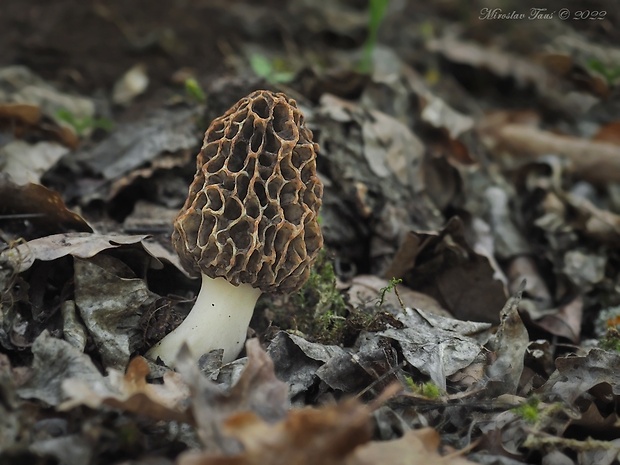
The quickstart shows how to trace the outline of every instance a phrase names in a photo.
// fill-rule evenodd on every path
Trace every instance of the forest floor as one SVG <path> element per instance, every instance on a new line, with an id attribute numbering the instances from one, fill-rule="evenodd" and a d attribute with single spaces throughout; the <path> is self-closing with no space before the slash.
<path id="1" fill-rule="evenodd" d="M 82 1 L 4 0 L 0 17 L 0 256 L 0 464 L 124 465 L 271 464 L 613 464 L 620 463 L 620 12 L 610 1 L 556 1 L 541 5 L 512 1 L 304 0 Z M 174 358 L 174 370 L 145 356 L 150 348 L 185 319 L 201 285 L 182 265 L 170 242 L 174 219 L 184 204 L 207 126 L 240 99 L 261 88 L 294 98 L 318 144 L 317 169 L 324 191 L 319 220 L 325 242 L 305 285 L 293 294 L 263 294 L 256 305 L 244 351 L 236 361 L 222 365 L 221 350 L 206 354 L 196 363 L 185 350 Z"/>

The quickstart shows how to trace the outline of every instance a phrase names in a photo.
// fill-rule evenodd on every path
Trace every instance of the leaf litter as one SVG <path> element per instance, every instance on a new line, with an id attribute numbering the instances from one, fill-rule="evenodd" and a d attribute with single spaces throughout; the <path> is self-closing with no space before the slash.
<path id="1" fill-rule="evenodd" d="M 364 44 L 372 21 L 365 5 L 341 1 L 328 6 L 297 0 L 280 5 L 218 2 L 192 11 L 196 18 L 213 12 L 210 29 L 198 23 L 134 22 L 130 6 L 71 6 L 110 37 L 109 51 L 122 58 L 105 68 L 88 57 L 46 68 L 35 51 L 45 43 L 62 44 L 60 56 L 83 53 L 73 41 L 57 42 L 63 35 L 44 36 L 62 23 L 42 6 L 32 7 L 32 17 L 48 12 L 50 28 L 38 31 L 22 51 L 29 58 L 0 64 L 0 463 L 189 464 L 327 463 L 359 465 L 385 463 L 614 464 L 620 460 L 618 420 L 620 325 L 619 271 L 618 58 L 617 12 L 607 11 L 599 21 L 482 21 L 474 7 L 457 19 L 458 1 L 435 6 L 389 1 L 373 49 Z M 200 286 L 181 266 L 169 243 L 172 219 L 183 202 L 204 127 L 234 101 L 258 87 L 284 91 L 298 101 L 321 148 L 318 162 L 325 193 L 321 216 L 327 251 L 309 286 L 293 296 L 261 297 L 243 357 L 223 367 L 217 350 L 193 364 L 187 351 L 180 351 L 176 372 L 143 357 L 152 344 L 183 321 Z M 220 36 L 208 60 L 185 62 L 188 50 L 215 44 L 202 38 L 215 30 Z M 111 24 L 132 53 L 114 48 Z M 193 95 L 179 76 L 192 76 Z M 157 10 L 140 13 L 159 18 Z"/>

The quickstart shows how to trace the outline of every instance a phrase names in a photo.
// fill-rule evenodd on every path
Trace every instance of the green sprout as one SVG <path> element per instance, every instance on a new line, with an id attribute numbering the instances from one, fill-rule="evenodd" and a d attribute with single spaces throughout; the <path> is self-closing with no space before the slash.
<path id="1" fill-rule="evenodd" d="M 185 91 L 188 97 L 192 100 L 196 102 L 201 104 L 206 102 L 206 95 L 204 91 L 196 79 L 192 77 L 188 77 L 184 82 Z"/>
<path id="2" fill-rule="evenodd" d="M 429 399 L 438 399 L 441 395 L 441 391 L 439 387 L 435 383 L 428 381 L 430 382 L 421 383 L 419 384 L 414 381 L 412 377 L 408 376 L 405 376 L 405 380 L 408 388 L 410 390 L 415 394 L 423 396 Z"/>
<path id="3" fill-rule="evenodd" d="M 268 60 L 270 59 L 261 53 L 254 53 L 249 57 L 250 65 L 255 74 L 260 77 L 273 84 L 282 83 L 287 83 L 293 80 L 295 73 L 288 69 L 287 63 L 281 59 Z"/>
<path id="4" fill-rule="evenodd" d="M 383 304 L 387 293 L 394 291 L 396 294 L 402 307 L 404 305 L 400 297 L 396 288 L 397 285 L 402 283 L 402 279 L 393 277 L 389 281 L 388 285 L 380 289 L 379 293 L 379 297 L 376 304 L 380 308 Z"/>
<path id="5" fill-rule="evenodd" d="M 369 12 L 368 35 L 363 47 L 363 56 L 359 68 L 360 72 L 365 73 L 370 73 L 372 69 L 372 56 L 377 44 L 378 36 L 378 31 L 386 12 L 389 0 L 369 0 Z"/>
<path id="6" fill-rule="evenodd" d="M 63 108 L 58 110 L 55 115 L 57 119 L 71 126 L 77 135 L 81 136 L 88 130 L 96 129 L 98 128 L 110 132 L 114 125 L 110 119 L 104 118 L 96 118 L 89 116 L 79 118 L 68 110 Z"/>
<path id="7" fill-rule="evenodd" d="M 595 59 L 591 59 L 587 64 L 590 70 L 594 71 L 602 75 L 606 80 L 608 85 L 611 86 L 620 78 L 620 66 L 609 66 L 605 64 L 599 60 Z"/>
<path id="8" fill-rule="evenodd" d="M 539 406 L 540 400 L 535 397 L 530 397 L 522 404 L 518 406 L 511 409 L 515 414 L 522 418 L 525 422 L 530 424 L 534 424 L 538 421 L 540 417 Z"/>

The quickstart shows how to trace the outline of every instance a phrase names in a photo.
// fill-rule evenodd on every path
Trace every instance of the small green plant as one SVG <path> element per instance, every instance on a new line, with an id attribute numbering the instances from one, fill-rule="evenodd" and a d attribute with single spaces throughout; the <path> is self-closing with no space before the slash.
<path id="1" fill-rule="evenodd" d="M 522 404 L 518 406 L 511 409 L 514 413 L 520 417 L 526 422 L 530 424 L 535 424 L 540 419 L 540 415 L 539 408 L 540 400 L 536 397 L 530 397 Z"/>
<path id="2" fill-rule="evenodd" d="M 82 136 L 87 130 L 98 129 L 102 129 L 109 132 L 114 126 L 112 121 L 106 118 L 94 118 L 89 116 L 81 118 L 79 118 L 68 110 L 64 109 L 61 109 L 56 112 L 56 118 L 61 121 L 66 123 L 73 128 L 78 136 Z"/>
<path id="3" fill-rule="evenodd" d="M 196 79 L 191 77 L 184 80 L 184 86 L 186 94 L 190 99 L 196 102 L 201 104 L 206 102 L 206 95 L 204 91 Z"/>
<path id="4" fill-rule="evenodd" d="M 295 74 L 292 70 L 288 69 L 287 63 L 281 59 L 276 59 L 270 60 L 264 55 L 259 53 L 255 53 L 250 56 L 250 65 L 255 74 L 260 77 L 271 83 L 287 83 L 293 80 Z"/>
<path id="5" fill-rule="evenodd" d="M 394 291 L 397 296 L 402 307 L 405 307 L 398 293 L 396 286 L 402 283 L 402 279 L 393 277 L 389 281 L 388 285 L 380 289 L 379 293 L 379 297 L 376 303 L 377 306 L 380 307 L 383 305 L 385 298 L 386 294 L 392 291 Z"/>
<path id="6" fill-rule="evenodd" d="M 606 333 L 600 341 L 600 347 L 606 350 L 611 351 L 620 352 L 620 332 L 616 326 L 609 326 Z"/>
<path id="7" fill-rule="evenodd" d="M 302 288 L 294 297 L 295 306 L 302 310 L 301 314 L 307 314 L 306 325 L 300 320 L 300 328 L 303 332 L 307 332 L 313 336 L 315 340 L 326 343 L 338 343 L 346 325 L 347 306 L 341 292 L 336 286 L 336 276 L 332 264 L 329 260 L 325 250 L 321 250 L 308 279 Z"/>
<path id="8" fill-rule="evenodd" d="M 595 59 L 591 59 L 587 64 L 590 70 L 594 71 L 602 75 L 610 86 L 614 85 L 616 81 L 620 78 L 620 66 L 613 66 L 605 64 L 599 60 Z"/>
<path id="9" fill-rule="evenodd" d="M 405 379 L 408 389 L 414 393 L 425 397 L 431 399 L 438 399 L 441 395 L 441 390 L 437 385 L 432 382 L 427 382 L 418 384 L 414 381 L 412 377 L 406 375 Z"/>
<path id="10" fill-rule="evenodd" d="M 370 73 L 372 70 L 372 56 L 377 44 L 378 36 L 378 31 L 386 12 L 389 0 L 369 0 L 369 12 L 368 35 L 363 47 L 363 56 L 359 68 L 360 72 L 365 73 Z"/>

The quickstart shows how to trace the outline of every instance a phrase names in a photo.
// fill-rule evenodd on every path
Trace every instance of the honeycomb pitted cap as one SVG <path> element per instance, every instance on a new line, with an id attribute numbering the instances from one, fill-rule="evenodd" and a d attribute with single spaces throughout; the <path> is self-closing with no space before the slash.
<path id="1" fill-rule="evenodd" d="M 215 119 L 206 131 L 202 148 L 197 157 L 197 170 L 186 201 L 174 223 L 173 244 L 185 269 L 202 272 L 212 278 L 223 277 L 235 286 L 245 282 L 265 292 L 289 293 L 299 289 L 308 278 L 311 266 L 324 242 L 317 218 L 321 203 L 323 187 L 316 173 L 316 153 L 319 147 L 312 139 L 312 132 L 304 125 L 304 118 L 295 101 L 281 93 L 259 90 L 240 100 L 222 116 Z"/>

